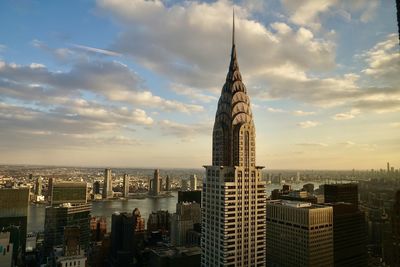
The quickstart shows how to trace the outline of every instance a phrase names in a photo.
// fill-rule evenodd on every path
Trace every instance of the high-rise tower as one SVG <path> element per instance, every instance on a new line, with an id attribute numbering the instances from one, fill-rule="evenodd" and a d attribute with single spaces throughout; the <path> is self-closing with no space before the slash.
<path id="1" fill-rule="evenodd" d="M 111 198 L 113 196 L 112 185 L 112 176 L 111 169 L 107 168 L 104 172 L 104 181 L 102 195 L 103 199 Z"/>
<path id="2" fill-rule="evenodd" d="M 255 129 L 248 95 L 239 70 L 235 42 L 235 22 L 233 17 L 232 48 L 229 69 L 218 104 L 213 131 L 212 166 L 206 166 L 206 177 L 203 183 L 202 218 L 202 266 L 265 266 L 266 244 L 266 201 L 265 182 L 261 180 L 261 171 L 262 167 L 256 166 L 255 149 Z"/>

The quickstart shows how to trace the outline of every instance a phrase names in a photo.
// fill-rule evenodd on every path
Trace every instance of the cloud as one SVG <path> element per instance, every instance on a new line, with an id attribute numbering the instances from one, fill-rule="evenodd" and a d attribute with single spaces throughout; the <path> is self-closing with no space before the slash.
<path id="1" fill-rule="evenodd" d="M 318 31 L 321 27 L 321 20 L 325 19 L 330 16 L 338 15 L 348 23 L 352 20 L 356 20 L 365 23 L 370 22 L 375 17 L 376 11 L 379 5 L 379 1 L 359 0 L 352 1 L 332 0 L 322 0 L 318 1 L 310 0 L 295 1 L 287 0 L 281 0 L 281 1 L 289 16 L 290 21 L 298 25 L 305 26 Z"/>
<path id="2" fill-rule="evenodd" d="M 393 122 L 389 124 L 391 127 L 396 128 L 400 128 L 400 122 Z"/>
<path id="3" fill-rule="evenodd" d="M 269 107 L 268 109 L 267 107 L 267 111 L 268 111 L 272 113 L 283 113 L 287 112 L 281 109 Z"/>
<path id="4" fill-rule="evenodd" d="M 181 139 L 183 141 L 192 141 L 194 137 L 200 134 L 210 135 L 212 132 L 212 124 L 210 123 L 185 124 L 175 122 L 168 120 L 163 120 L 159 122 L 159 125 L 161 129 L 165 134 L 174 136 Z"/>
<path id="5" fill-rule="evenodd" d="M 95 48 L 93 47 L 76 44 L 71 44 L 71 46 L 77 49 L 78 49 L 89 52 L 101 54 L 109 56 L 119 57 L 123 56 L 121 54 L 116 52 L 104 49 Z"/>
<path id="6" fill-rule="evenodd" d="M 203 93 L 200 89 L 192 88 L 185 86 L 181 84 L 172 84 L 171 86 L 171 90 L 175 92 L 176 94 L 186 96 L 192 100 L 194 102 L 199 102 L 208 103 L 213 102 L 211 101 L 217 102 L 217 98 L 216 96 Z"/>
<path id="7" fill-rule="evenodd" d="M 298 146 L 309 147 L 326 147 L 329 145 L 325 143 L 296 143 L 298 144 L 294 144 Z"/>
<path id="8" fill-rule="evenodd" d="M 140 76 L 125 65 L 117 61 L 104 61 L 94 60 L 75 63 L 70 71 L 64 72 L 53 72 L 41 65 L 34 63 L 29 66 L 18 66 L 4 63 L 4 66 L 0 68 L 0 92 L 5 96 L 26 100 L 36 100 L 48 104 L 56 102 L 61 102 L 70 97 L 80 97 L 82 91 L 90 92 L 113 102 L 127 103 L 142 107 L 159 109 L 167 111 L 176 111 L 186 113 L 198 112 L 204 110 L 201 105 L 188 104 L 173 100 L 163 98 L 154 94 L 145 88 L 143 80 Z"/>
<path id="9" fill-rule="evenodd" d="M 298 126 L 302 128 L 310 128 L 315 127 L 320 124 L 319 122 L 315 121 L 305 121 L 297 123 L 297 127 Z"/>
<path id="10" fill-rule="evenodd" d="M 225 1 L 218 1 L 211 3 L 201 3 L 194 1 L 189 1 L 182 3 L 172 3 L 167 6 L 160 1 L 126 1 L 98 0 L 98 10 L 106 16 L 111 15 L 114 20 L 123 25 L 123 31 L 109 49 L 125 55 L 151 70 L 168 78 L 172 83 L 179 84 L 192 88 L 203 88 L 213 92 L 219 92 L 224 80 L 228 64 L 230 45 L 229 41 L 231 32 L 232 22 L 231 16 L 221 16 L 221 14 L 232 14 L 232 3 Z M 240 65 L 246 72 L 244 77 L 249 80 L 263 76 L 266 71 L 274 67 L 286 64 L 290 64 L 302 70 L 328 70 L 335 67 L 335 45 L 328 40 L 318 38 L 305 28 L 293 29 L 287 24 L 272 24 L 272 32 L 268 27 L 254 20 L 248 9 L 235 6 L 236 18 L 236 39 Z"/>
<path id="11" fill-rule="evenodd" d="M 393 85 L 398 85 L 400 82 L 400 63 L 400 55 L 398 49 L 398 34 L 389 34 L 384 41 L 377 43 L 373 48 L 362 53 L 360 57 L 364 59 L 367 63 L 368 67 L 361 72 L 365 73 L 365 74 L 372 77 L 384 86 Z"/>
<path id="12" fill-rule="evenodd" d="M 316 113 L 312 111 L 304 111 L 300 110 L 296 110 L 292 112 L 293 115 L 298 116 L 304 116 L 313 115 Z"/>
<path id="13" fill-rule="evenodd" d="M 360 114 L 360 110 L 356 109 L 352 109 L 352 110 L 348 112 L 335 114 L 332 118 L 335 120 L 347 120 L 352 119 L 356 117 L 356 115 Z"/>

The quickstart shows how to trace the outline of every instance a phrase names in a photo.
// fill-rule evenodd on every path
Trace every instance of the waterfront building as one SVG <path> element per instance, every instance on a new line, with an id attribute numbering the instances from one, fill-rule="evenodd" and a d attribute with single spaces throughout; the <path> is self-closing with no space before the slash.
<path id="1" fill-rule="evenodd" d="M 75 182 L 65 181 L 59 182 L 53 180 L 51 192 L 52 192 L 50 199 L 50 204 L 53 206 L 59 205 L 65 203 L 78 204 L 82 204 L 87 203 L 87 190 L 88 186 L 86 182 Z"/>
<path id="2" fill-rule="evenodd" d="M 267 202 L 267 229 L 266 234 L 267 252 L 266 259 L 268 267 L 307 267 L 311 266 L 316 267 L 330 267 L 334 266 L 333 255 L 333 214 L 332 207 L 330 207 L 303 202 L 282 200 L 272 200 Z"/>
<path id="3" fill-rule="evenodd" d="M 202 239 L 201 243 L 202 251 L 201 266 L 265 266 L 266 234 L 266 222 L 265 218 L 266 206 L 266 183 L 261 178 L 261 171 L 263 167 L 256 166 L 255 128 L 251 109 L 250 100 L 239 69 L 234 35 L 235 29 L 233 19 L 233 30 L 231 56 L 228 73 L 219 100 L 213 130 L 212 153 L 212 166 L 205 166 L 206 176 L 203 181 L 202 220 Z"/>
<path id="4" fill-rule="evenodd" d="M 103 199 L 107 199 L 112 197 L 113 196 L 112 183 L 112 172 L 110 168 L 106 168 L 104 172 L 104 180 L 102 194 Z"/>
<path id="5" fill-rule="evenodd" d="M 197 177 L 194 173 L 192 176 L 191 174 L 190 181 L 190 190 L 197 190 Z"/>
<path id="6" fill-rule="evenodd" d="M 141 216 L 140 210 L 137 208 L 136 207 L 133 211 L 132 215 L 133 215 L 134 228 L 134 232 L 137 233 L 146 231 L 145 230 L 145 220 Z"/>
<path id="7" fill-rule="evenodd" d="M 93 194 L 100 194 L 100 183 L 99 181 L 95 181 L 93 184 Z"/>
<path id="8" fill-rule="evenodd" d="M 325 184 L 324 187 L 324 193 L 325 203 L 331 203 L 340 202 L 351 203 L 356 206 L 358 207 L 358 185 L 354 183 L 348 183 L 344 184 Z"/>
<path id="9" fill-rule="evenodd" d="M 42 195 L 42 191 L 43 179 L 40 175 L 39 178 L 38 176 L 35 184 L 35 195 L 38 196 Z"/>
<path id="10" fill-rule="evenodd" d="M 149 194 L 153 196 L 158 196 L 162 190 L 162 179 L 159 174 L 159 169 L 157 169 L 154 171 L 154 175 L 152 180 L 150 180 L 149 187 Z"/>
<path id="11" fill-rule="evenodd" d="M 52 248 L 56 246 L 62 246 L 64 241 L 64 228 L 70 226 L 78 226 L 80 230 L 80 244 L 83 249 L 86 249 L 89 244 L 90 238 L 90 222 L 91 204 L 79 204 L 73 205 L 69 203 L 65 203 L 58 206 L 52 206 L 46 207 L 45 213 L 44 238 L 44 246 L 46 253 L 51 252 Z"/>
<path id="12" fill-rule="evenodd" d="M 13 259 L 15 263 L 17 259 L 18 253 L 25 253 L 27 230 L 27 217 L 28 213 L 29 193 L 29 188 L 0 188 L 0 232 L 3 229 L 10 232 L 10 237 L 12 241 L 13 247 L 12 251 L 13 253 Z"/>
<path id="13" fill-rule="evenodd" d="M 166 184 L 165 189 L 167 191 L 171 191 L 171 183 L 170 178 L 167 174 L 166 180 Z"/>
<path id="14" fill-rule="evenodd" d="M 128 197 L 129 193 L 129 180 L 130 178 L 128 174 L 124 174 L 123 179 L 123 195 L 126 199 Z"/>

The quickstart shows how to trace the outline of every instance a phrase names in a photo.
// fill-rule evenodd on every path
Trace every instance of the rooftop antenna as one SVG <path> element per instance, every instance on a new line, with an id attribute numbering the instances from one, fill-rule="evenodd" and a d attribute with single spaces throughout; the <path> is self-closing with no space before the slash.
<path id="1" fill-rule="evenodd" d="M 233 22 L 232 37 L 232 46 L 235 46 L 235 12 L 233 7 Z"/>

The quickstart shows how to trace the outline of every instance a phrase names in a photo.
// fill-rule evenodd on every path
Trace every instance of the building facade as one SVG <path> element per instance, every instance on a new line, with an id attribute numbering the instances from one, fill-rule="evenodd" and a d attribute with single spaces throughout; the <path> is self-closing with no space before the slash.
<path id="1" fill-rule="evenodd" d="M 273 200 L 267 202 L 267 231 L 266 235 L 267 251 L 266 259 L 268 267 L 333 267 L 333 216 L 332 207 L 325 206 L 302 202 L 283 200 Z"/>
<path id="2" fill-rule="evenodd" d="M 255 128 L 249 98 L 239 70 L 234 35 L 234 20 L 233 23 L 232 48 L 229 69 L 218 104 L 213 131 L 212 166 L 205 166 L 206 176 L 203 182 L 202 217 L 202 238 L 201 243 L 202 251 L 201 266 L 265 266 L 266 234 L 266 222 L 265 218 L 266 208 L 266 184 L 261 179 L 261 171 L 262 167 L 256 166 L 255 143 Z"/>
<path id="3" fill-rule="evenodd" d="M 324 187 L 324 191 L 325 203 L 329 203 L 342 202 L 350 203 L 358 207 L 358 185 L 354 183 L 347 183 L 345 184 L 325 184 Z"/>
<path id="4" fill-rule="evenodd" d="M 72 205 L 69 203 L 65 203 L 58 206 L 54 206 L 46 207 L 45 215 L 44 238 L 44 244 L 45 250 L 48 254 L 54 246 L 62 246 L 64 242 L 64 231 L 65 227 L 72 226 L 78 226 L 80 230 L 80 244 L 83 249 L 87 248 L 89 244 L 90 238 L 90 224 L 91 204 L 86 204 Z"/>
<path id="5" fill-rule="evenodd" d="M 10 231 L 13 247 L 13 256 L 14 262 L 16 262 L 18 253 L 25 253 L 27 230 L 28 202 L 29 202 L 29 188 L 0 188 L 0 232 L 3 228 L 6 231 Z"/>
<path id="6" fill-rule="evenodd" d="M 129 193 L 129 180 L 130 178 L 128 174 L 124 174 L 123 179 L 123 195 L 126 199 L 128 197 Z"/>
<path id="7" fill-rule="evenodd" d="M 113 196 L 112 183 L 112 173 L 111 169 L 107 168 L 104 172 L 104 181 L 103 185 L 102 198 L 105 199 L 110 198 Z"/>
<path id="8" fill-rule="evenodd" d="M 53 206 L 59 205 L 65 203 L 78 204 L 82 204 L 87 203 L 87 191 L 88 186 L 86 182 L 69 182 L 64 181 L 60 182 L 57 182 L 53 180 L 51 192 L 52 192 L 50 199 L 50 204 Z"/>

